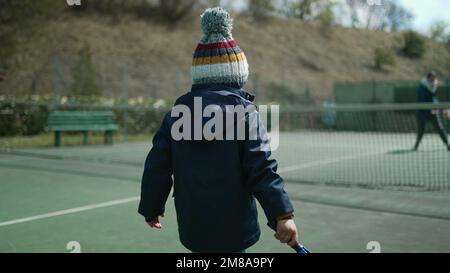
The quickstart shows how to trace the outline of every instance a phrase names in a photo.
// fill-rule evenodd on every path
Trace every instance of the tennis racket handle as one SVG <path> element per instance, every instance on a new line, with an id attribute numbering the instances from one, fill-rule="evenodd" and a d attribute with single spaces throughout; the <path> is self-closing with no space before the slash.
<path id="1" fill-rule="evenodd" d="M 296 251 L 296 253 L 302 254 L 306 254 L 311 253 L 308 249 L 301 245 L 297 245 L 299 244 L 296 245 L 291 247 Z"/>

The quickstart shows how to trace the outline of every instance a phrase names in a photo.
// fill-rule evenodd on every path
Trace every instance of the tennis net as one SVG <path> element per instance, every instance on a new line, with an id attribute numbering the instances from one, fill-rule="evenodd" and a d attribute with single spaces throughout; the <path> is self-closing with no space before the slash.
<path id="1" fill-rule="evenodd" d="M 388 104 L 330 105 L 314 106 L 280 107 L 280 147 L 274 153 L 280 163 L 279 171 L 287 182 L 343 186 L 354 186 L 386 189 L 428 191 L 448 191 L 450 187 L 450 154 L 443 142 L 442 138 L 432 126 L 432 119 L 439 120 L 446 132 L 450 132 L 450 103 L 440 104 Z M 419 121 L 418 116 L 428 120 L 424 136 L 417 151 L 412 150 L 416 142 Z"/>

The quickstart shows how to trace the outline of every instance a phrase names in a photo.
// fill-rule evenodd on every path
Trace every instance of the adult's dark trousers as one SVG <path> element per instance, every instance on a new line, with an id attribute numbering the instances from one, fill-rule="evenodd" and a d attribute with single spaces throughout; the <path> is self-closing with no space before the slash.
<path id="1" fill-rule="evenodd" d="M 418 112 L 417 115 L 417 122 L 418 126 L 416 143 L 415 145 L 415 149 L 419 149 L 418 148 L 423 137 L 424 136 L 427 123 L 430 122 L 435 130 L 437 131 L 440 137 L 444 143 L 448 148 L 448 138 L 446 130 L 441 119 L 439 115 L 427 112 Z"/>

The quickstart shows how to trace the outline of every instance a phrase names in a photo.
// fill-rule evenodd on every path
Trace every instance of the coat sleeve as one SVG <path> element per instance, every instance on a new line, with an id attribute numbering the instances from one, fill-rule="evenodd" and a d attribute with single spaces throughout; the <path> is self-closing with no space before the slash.
<path id="1" fill-rule="evenodd" d="M 150 221 L 156 217 L 163 214 L 165 205 L 173 184 L 172 177 L 173 172 L 171 154 L 171 143 L 169 123 L 168 120 L 170 116 L 167 113 L 160 128 L 153 138 L 153 145 L 146 159 L 141 184 L 141 197 L 139 205 L 138 212 L 145 217 L 147 221 Z"/>
<path id="2" fill-rule="evenodd" d="M 253 115 L 253 122 L 250 117 L 249 125 L 250 131 L 257 126 L 258 132 L 256 138 L 247 138 L 242 143 L 242 162 L 244 173 L 244 179 L 246 187 L 249 191 L 260 203 L 264 211 L 268 221 L 268 226 L 275 230 L 276 226 L 277 218 L 290 213 L 293 213 L 294 209 L 284 188 L 284 181 L 277 173 L 278 164 L 274 159 L 270 159 L 271 154 L 269 146 L 270 142 L 267 137 L 267 133 L 259 117 L 259 113 L 256 111 L 249 115 Z"/>
<path id="3" fill-rule="evenodd" d="M 421 103 L 427 102 L 426 93 L 424 92 L 426 92 L 425 88 L 421 85 L 420 85 L 417 90 L 417 97 L 418 95 L 417 101 Z"/>

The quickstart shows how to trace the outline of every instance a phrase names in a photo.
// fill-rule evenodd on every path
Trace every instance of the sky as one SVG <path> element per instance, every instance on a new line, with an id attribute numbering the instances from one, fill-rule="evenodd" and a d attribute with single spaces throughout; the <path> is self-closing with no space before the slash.
<path id="1" fill-rule="evenodd" d="M 435 22 L 441 20 L 445 21 L 450 23 L 450 0 L 400 0 L 404 7 L 413 13 L 415 17 L 413 28 L 419 31 L 424 32 L 428 31 L 431 25 Z"/>
<path id="2" fill-rule="evenodd" d="M 429 32 L 430 26 L 434 23 L 438 21 L 444 21 L 450 24 L 450 0 L 396 0 L 400 3 L 408 10 L 414 14 L 414 19 L 413 23 L 412 28 L 425 34 Z M 237 9 L 240 9 L 248 3 L 248 0 L 222 0 L 222 2 L 232 6 Z M 342 1 L 347 1 L 345 0 L 332 0 L 337 2 Z"/>

